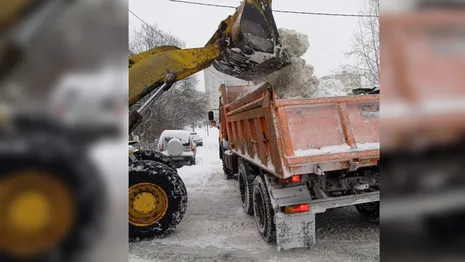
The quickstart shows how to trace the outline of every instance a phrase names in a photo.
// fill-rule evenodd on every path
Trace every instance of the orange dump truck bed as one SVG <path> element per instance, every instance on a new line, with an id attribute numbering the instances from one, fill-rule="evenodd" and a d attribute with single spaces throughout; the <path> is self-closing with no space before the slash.
<path id="1" fill-rule="evenodd" d="M 220 139 L 228 140 L 232 151 L 240 156 L 245 158 L 278 177 L 287 178 L 293 175 L 315 173 L 377 165 L 379 158 L 379 143 L 380 139 L 379 124 L 379 95 L 373 95 L 305 99 L 279 99 L 274 95 L 272 86 L 267 83 L 259 87 L 241 86 L 220 86 L 222 105 L 220 109 L 221 135 Z"/>
<path id="2" fill-rule="evenodd" d="M 420 145 L 425 146 L 432 146 L 442 143 L 452 142 L 462 138 L 465 133 L 465 77 L 465 58 L 464 31 L 461 25 L 465 24 L 465 17 L 462 10 L 429 10 L 407 15 L 385 15 L 381 20 L 381 51 L 382 60 L 381 70 L 383 105 L 382 116 L 383 134 L 383 149 L 402 149 Z"/>
<path id="3" fill-rule="evenodd" d="M 465 151 L 463 140 L 465 136 L 465 32 L 463 28 L 465 17 L 463 8 L 446 9 L 446 8 L 418 10 L 412 13 L 383 14 L 380 23 L 382 102 L 383 158 L 387 164 L 383 168 L 383 196 L 383 220 L 399 222 L 404 217 L 434 222 L 425 224 L 425 230 L 431 229 L 432 237 L 439 228 L 460 228 L 463 219 L 454 218 L 457 212 L 462 214 L 465 207 L 465 180 L 463 176 L 463 158 Z M 441 203 L 434 206 L 430 203 Z"/>

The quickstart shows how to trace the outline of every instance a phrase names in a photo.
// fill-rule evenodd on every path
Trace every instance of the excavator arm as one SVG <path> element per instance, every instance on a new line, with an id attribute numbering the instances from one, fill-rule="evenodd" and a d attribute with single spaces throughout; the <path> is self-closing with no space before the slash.
<path id="1" fill-rule="evenodd" d="M 130 57 L 129 80 L 129 105 L 133 105 L 153 90 L 163 84 L 168 73 L 173 73 L 177 76 L 175 81 L 179 81 L 204 69 L 211 65 L 214 60 L 220 55 L 220 48 L 218 44 L 213 44 L 203 48 L 183 49 L 163 46 L 152 49 L 147 52 Z"/>
<path id="2" fill-rule="evenodd" d="M 287 65 L 285 57 L 280 53 L 278 40 L 279 36 L 271 9 L 271 0 L 244 0 L 235 13 L 221 22 L 217 30 L 204 47 L 188 49 L 181 49 L 170 46 L 157 47 L 142 53 L 129 57 L 129 106 L 133 105 L 157 88 L 164 84 L 166 76 L 170 74 L 175 75 L 175 81 L 179 81 L 212 65 L 222 73 L 246 80 L 250 80 L 258 78 L 273 72 Z"/>

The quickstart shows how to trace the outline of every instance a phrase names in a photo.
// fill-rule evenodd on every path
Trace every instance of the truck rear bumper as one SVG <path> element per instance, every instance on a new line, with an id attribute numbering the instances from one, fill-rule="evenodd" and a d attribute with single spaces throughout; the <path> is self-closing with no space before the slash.
<path id="1" fill-rule="evenodd" d="M 296 248 L 310 247 L 316 244 L 315 214 L 324 212 L 328 209 L 379 201 L 380 197 L 379 191 L 347 196 L 337 197 L 327 197 L 315 200 L 311 198 L 311 194 L 306 185 L 298 186 L 290 188 L 275 188 L 269 177 L 265 178 L 270 195 L 271 203 L 275 210 L 276 238 L 277 246 L 278 250 L 284 250 Z M 300 204 L 309 204 L 309 211 L 307 212 L 292 214 L 286 214 L 281 211 L 282 207 L 290 206 Z"/>
<path id="2" fill-rule="evenodd" d="M 310 212 L 315 213 L 322 213 L 329 209 L 360 204 L 379 201 L 380 197 L 380 192 L 370 192 L 362 194 L 346 196 L 336 197 L 329 197 L 324 199 L 310 200 L 308 196 L 306 199 L 300 197 L 296 198 L 284 199 L 276 201 L 277 205 L 280 207 L 302 204 L 309 204 L 310 208 Z"/>

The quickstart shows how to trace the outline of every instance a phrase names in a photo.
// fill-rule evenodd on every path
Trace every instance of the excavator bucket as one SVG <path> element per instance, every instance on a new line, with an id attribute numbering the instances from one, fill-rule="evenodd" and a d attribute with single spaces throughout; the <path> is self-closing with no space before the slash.
<path id="1" fill-rule="evenodd" d="M 271 4 L 272 0 L 244 0 L 237 9 L 235 15 L 229 17 L 220 24 L 220 28 L 212 38 L 208 44 L 215 42 L 219 39 L 225 47 L 220 57 L 213 62 L 213 66 L 220 72 L 248 81 L 261 78 L 282 68 L 288 64 L 286 55 L 281 51 L 279 41 L 279 35 L 272 12 Z"/>

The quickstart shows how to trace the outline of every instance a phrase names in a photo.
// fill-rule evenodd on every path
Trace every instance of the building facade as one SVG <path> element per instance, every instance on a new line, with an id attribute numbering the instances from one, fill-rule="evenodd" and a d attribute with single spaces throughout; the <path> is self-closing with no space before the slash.
<path id="1" fill-rule="evenodd" d="M 349 89 L 354 89 L 364 87 L 366 84 L 362 75 L 360 74 L 352 73 L 345 71 L 340 72 L 342 73 L 338 73 L 321 77 L 320 79 L 324 80 L 331 79 L 335 79 L 341 81 L 344 86 Z"/>
<path id="2" fill-rule="evenodd" d="M 218 71 L 212 66 L 204 70 L 205 84 L 205 88 L 208 99 L 207 107 L 208 111 L 212 110 L 215 114 L 215 119 L 218 119 L 218 110 L 215 110 L 219 108 L 219 102 L 220 94 L 219 89 L 222 84 L 229 85 L 248 85 L 249 82 L 224 74 Z"/>

